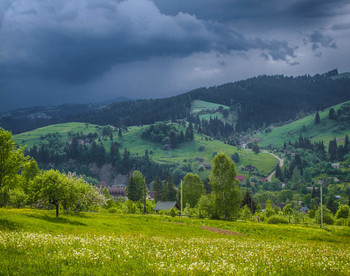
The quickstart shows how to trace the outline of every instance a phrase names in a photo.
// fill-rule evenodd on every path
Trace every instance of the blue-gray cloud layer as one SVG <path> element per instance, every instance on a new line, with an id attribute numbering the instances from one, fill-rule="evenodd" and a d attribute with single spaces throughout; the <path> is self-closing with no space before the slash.
<path id="1" fill-rule="evenodd" d="M 142 0 L 130 0 L 118 3 L 112 0 L 87 1 L 83 0 L 68 1 L 64 0 L 50 1 L 25 0 L 12 2 L 3 13 L 2 26 L 0 33 L 3 43 L 0 52 L 1 76 L 20 77 L 28 74 L 70 82 L 81 82 L 98 77 L 111 68 L 114 64 L 131 62 L 158 56 L 187 56 L 197 52 L 206 52 L 215 51 L 221 53 L 229 53 L 233 51 L 247 51 L 253 49 L 259 49 L 266 52 L 273 60 L 286 60 L 291 57 L 295 57 L 294 50 L 286 41 L 270 40 L 259 38 L 248 38 L 234 29 L 216 21 L 207 21 L 198 19 L 195 15 L 180 12 L 173 16 L 162 14 L 153 2 Z"/>
<path id="2" fill-rule="evenodd" d="M 154 0 L 54 0 L 47 1 L 29 0 L 1 0 L 0 5 L 0 96 L 4 99 L 0 105 L 0 109 L 10 104 L 14 106 L 19 100 L 45 103 L 51 99 L 51 103 L 63 101 L 97 99 L 101 90 L 110 90 L 111 97 L 115 96 L 112 91 L 117 90 L 128 96 L 137 97 L 144 95 L 138 92 L 148 87 L 149 97 L 166 95 L 172 91 L 201 86 L 208 83 L 217 84 L 235 79 L 231 72 L 238 72 L 239 78 L 269 72 L 293 74 L 311 73 L 309 68 L 314 68 L 308 56 L 316 56 L 320 59 L 324 58 L 323 51 L 348 55 L 346 47 L 349 43 L 342 34 L 350 30 L 349 24 L 350 0 L 292 0 L 288 1 L 272 0 L 178 0 L 174 1 Z M 175 84 L 188 83 L 166 91 L 161 83 L 171 82 L 171 75 L 178 75 Z M 333 69 L 334 65 L 329 57 L 323 64 L 324 70 Z M 162 74 L 163 79 L 156 83 L 154 74 Z M 250 69 L 242 73 L 242 67 Z M 338 56 L 336 60 L 347 60 Z"/>

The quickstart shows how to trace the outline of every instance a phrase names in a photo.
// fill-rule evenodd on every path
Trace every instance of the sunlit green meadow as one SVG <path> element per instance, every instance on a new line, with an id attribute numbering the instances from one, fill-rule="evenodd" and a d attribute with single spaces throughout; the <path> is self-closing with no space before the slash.
<path id="1" fill-rule="evenodd" d="M 259 143 L 260 146 L 276 145 L 281 146 L 284 142 L 289 141 L 294 142 L 298 140 L 300 135 L 304 137 L 310 137 L 312 142 L 317 142 L 323 140 L 326 146 L 328 146 L 329 141 L 335 137 L 340 138 L 344 138 L 346 134 L 350 135 L 349 130 L 343 130 L 341 131 L 337 130 L 338 125 L 337 121 L 331 120 L 329 118 L 329 108 L 319 112 L 320 118 L 320 124 L 315 124 L 315 113 L 290 123 L 277 128 L 273 128 L 271 132 L 267 133 L 260 133 L 256 135 L 256 138 L 262 139 Z M 334 110 L 337 111 L 344 103 L 333 106 Z M 339 144 L 343 144 L 343 141 L 338 141 Z"/>
<path id="2" fill-rule="evenodd" d="M 251 150 L 239 150 L 235 147 L 224 143 L 218 140 L 209 140 L 209 137 L 196 133 L 194 141 L 182 143 L 178 148 L 170 151 L 163 149 L 161 144 L 155 143 L 141 138 L 141 134 L 147 126 L 134 126 L 128 128 L 128 131 L 123 133 L 122 137 L 118 137 L 117 128 L 113 133 L 113 140 L 121 144 L 120 152 L 123 153 L 124 147 L 134 155 L 144 155 L 147 149 L 150 153 L 151 149 L 153 153 L 149 155 L 152 160 L 158 163 L 165 164 L 176 164 L 178 165 L 191 163 L 192 170 L 203 178 L 209 176 L 210 170 L 199 171 L 198 169 L 201 165 L 199 161 L 196 161 L 196 158 L 203 158 L 206 163 L 210 164 L 214 156 L 220 152 L 224 152 L 228 157 L 237 152 L 240 156 L 241 160 L 236 167 L 251 165 L 257 167 L 262 175 L 266 176 L 272 171 L 278 161 L 269 154 L 262 152 L 258 154 L 254 154 Z M 93 124 L 77 123 L 66 123 L 62 124 L 53 125 L 41 128 L 25 133 L 14 135 L 14 140 L 21 145 L 30 148 L 43 142 L 40 137 L 48 134 L 57 132 L 61 134 L 61 141 L 65 143 L 71 139 L 67 133 L 98 133 L 101 137 L 102 127 Z M 110 149 L 111 143 L 110 137 L 103 137 L 101 141 L 104 145 L 107 153 Z M 238 174 L 248 176 L 246 171 L 238 171 Z M 204 150 L 200 150 L 201 146 Z"/>
<path id="3" fill-rule="evenodd" d="M 10 209 L 0 209 L 0 275 L 52 275 L 127 275 L 204 275 L 208 274 L 225 275 L 247 275 L 251 274 L 264 275 L 350 275 L 350 227 L 331 226 L 320 230 L 318 226 L 271 225 L 249 222 L 232 222 L 150 215 L 131 215 L 88 213 L 73 215 L 66 214 L 56 219 L 51 211 L 24 209 L 20 210 Z M 225 235 L 204 230 L 201 226 L 207 226 L 234 231 L 243 235 Z"/>

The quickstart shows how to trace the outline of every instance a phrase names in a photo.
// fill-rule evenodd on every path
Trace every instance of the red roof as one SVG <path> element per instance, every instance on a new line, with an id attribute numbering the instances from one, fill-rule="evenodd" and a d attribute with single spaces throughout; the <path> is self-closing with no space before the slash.
<path id="1" fill-rule="evenodd" d="M 108 187 L 107 183 L 104 181 L 100 181 L 102 182 L 99 182 L 98 186 L 99 188 Z"/>

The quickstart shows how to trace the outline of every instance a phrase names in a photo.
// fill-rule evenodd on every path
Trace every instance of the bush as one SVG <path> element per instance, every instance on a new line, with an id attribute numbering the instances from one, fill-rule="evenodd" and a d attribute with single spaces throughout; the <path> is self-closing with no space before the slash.
<path id="1" fill-rule="evenodd" d="M 158 214 L 163 215 L 168 215 L 169 213 L 169 211 L 167 210 L 160 210 L 158 213 Z"/>
<path id="2" fill-rule="evenodd" d="M 288 222 L 287 218 L 281 216 L 277 216 L 275 215 L 270 217 L 269 217 L 267 221 L 270 224 L 288 224 Z"/>
<path id="3" fill-rule="evenodd" d="M 341 218 L 347 219 L 350 215 L 350 207 L 347 205 L 341 205 L 338 210 L 336 214 L 336 218 L 340 219 Z"/>
<path id="4" fill-rule="evenodd" d="M 118 209 L 113 207 L 114 208 L 109 208 L 108 211 L 110 213 L 117 213 L 118 211 Z"/>
<path id="5" fill-rule="evenodd" d="M 348 220 L 344 219 L 345 218 L 341 218 L 336 220 L 336 225 L 342 226 L 346 226 L 348 224 Z"/>
<path id="6" fill-rule="evenodd" d="M 335 222 L 334 216 L 333 215 L 329 209 L 325 206 L 323 206 L 323 223 L 330 224 L 328 225 L 333 225 Z M 318 208 L 315 215 L 317 224 L 318 223 L 320 223 L 321 219 L 320 212 L 320 208 Z"/>
<path id="7" fill-rule="evenodd" d="M 178 211 L 173 208 L 171 208 L 170 213 L 171 216 L 174 217 L 177 215 L 178 215 Z"/>

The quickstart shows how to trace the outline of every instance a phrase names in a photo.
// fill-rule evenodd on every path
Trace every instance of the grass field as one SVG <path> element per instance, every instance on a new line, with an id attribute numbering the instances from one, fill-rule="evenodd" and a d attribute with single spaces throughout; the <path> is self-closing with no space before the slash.
<path id="1" fill-rule="evenodd" d="M 264 171 L 266 175 L 273 169 L 276 164 L 277 160 L 269 154 L 265 153 L 254 154 L 251 150 L 239 150 L 235 147 L 225 144 L 222 142 L 217 140 L 209 141 L 205 140 L 206 136 L 204 135 L 195 134 L 195 138 L 193 142 L 184 142 L 179 148 L 168 151 L 161 149 L 160 145 L 140 138 L 143 128 L 139 127 L 135 127 L 130 129 L 128 133 L 125 133 L 122 138 L 117 139 L 122 143 L 122 147 L 127 147 L 132 154 L 138 154 L 143 155 L 146 149 L 154 151 L 150 158 L 153 160 L 160 163 L 172 163 L 185 164 L 191 161 L 193 170 L 201 175 L 209 175 L 210 171 L 198 172 L 199 162 L 195 162 L 196 157 L 203 158 L 205 162 L 210 164 L 216 153 L 223 152 L 228 156 L 230 156 L 237 151 L 241 158 L 241 162 L 237 164 L 237 167 L 250 164 Z M 204 151 L 199 151 L 200 146 L 204 147 Z M 188 160 L 185 163 L 184 160 Z"/>
<path id="2" fill-rule="evenodd" d="M 56 219 L 52 211 L 25 209 L 0 209 L 0 275 L 58 275 L 170 275 L 245 275 L 249 274 L 264 275 L 348 275 L 350 271 L 350 227 L 327 226 L 322 230 L 318 226 L 284 225 L 270 225 L 261 223 L 220 221 L 150 215 L 131 215 L 88 213 L 73 215 L 66 214 Z M 238 234 L 242 235 L 224 235 L 223 233 Z"/>
<path id="3" fill-rule="evenodd" d="M 191 109 L 190 113 L 194 115 L 197 113 L 201 112 L 205 113 L 203 114 L 199 115 L 200 119 L 210 120 L 210 118 L 214 118 L 216 117 L 219 119 L 223 118 L 223 116 L 221 112 L 216 112 L 212 113 L 210 112 L 216 110 L 220 107 L 218 106 L 222 106 L 224 110 L 225 109 L 229 109 L 229 107 L 225 105 L 218 104 L 204 101 L 200 100 L 193 100 L 191 104 Z"/>
<path id="4" fill-rule="evenodd" d="M 335 137 L 344 138 L 346 134 L 350 135 L 350 130 L 339 131 L 335 132 L 337 126 L 337 122 L 329 119 L 328 116 L 329 112 L 329 108 L 319 113 L 321 119 L 320 124 L 314 124 L 315 114 L 310 115 L 298 120 L 280 127 L 275 128 L 269 133 L 260 133 L 254 137 L 263 139 L 259 143 L 260 146 L 275 145 L 281 146 L 285 142 L 289 141 L 294 142 L 298 140 L 301 133 L 303 137 L 311 137 L 311 141 L 315 142 L 323 140 L 326 146 L 328 146 L 329 141 Z M 334 106 L 335 111 L 337 111 L 343 103 L 338 105 Z M 342 145 L 342 142 L 337 143 Z"/>
<path id="5" fill-rule="evenodd" d="M 23 145 L 27 145 L 28 149 L 40 143 L 40 137 L 49 134 L 58 132 L 62 137 L 62 142 L 67 142 L 69 139 L 68 132 L 77 133 L 81 132 L 86 133 L 95 133 L 101 134 L 101 127 L 93 124 L 78 123 L 72 122 L 74 123 L 69 123 L 57 124 L 44 127 L 40 128 L 30 131 L 19 134 L 14 135 L 14 141 L 18 144 Z"/>
<path id="6" fill-rule="evenodd" d="M 195 161 L 196 158 L 203 158 L 209 165 L 216 153 L 223 152 L 230 157 L 233 153 L 238 152 L 241 158 L 241 162 L 237 164 L 237 167 L 250 164 L 256 167 L 266 175 L 273 169 L 276 164 L 277 160 L 269 154 L 265 153 L 254 154 L 251 150 L 239 150 L 235 147 L 225 144 L 221 141 L 215 140 L 210 141 L 207 136 L 196 134 L 194 141 L 181 144 L 179 148 L 168 151 L 162 149 L 162 145 L 141 138 L 142 131 L 148 126 L 140 126 L 128 127 L 128 132 L 125 132 L 122 137 L 118 137 L 117 131 L 114 132 L 114 141 L 118 141 L 121 145 L 120 153 L 122 153 L 125 147 L 133 154 L 144 155 L 146 149 L 154 152 L 149 156 L 153 161 L 164 164 L 168 163 L 185 164 L 190 163 L 194 172 L 199 174 L 203 178 L 210 174 L 210 170 L 198 171 L 198 169 L 201 165 L 199 161 Z M 25 133 L 14 135 L 14 140 L 21 145 L 27 145 L 28 149 L 35 145 L 39 145 L 41 141 L 40 136 L 58 132 L 62 135 L 62 141 L 66 143 L 69 139 L 68 132 L 98 133 L 100 136 L 103 128 L 96 125 L 80 123 L 64 123 L 41 128 Z M 111 141 L 108 136 L 101 139 L 108 153 L 109 152 Z M 247 176 L 246 172 L 238 172 L 238 174 Z M 201 146 L 205 149 L 202 151 L 198 150 Z"/>

